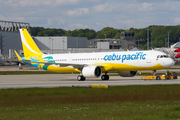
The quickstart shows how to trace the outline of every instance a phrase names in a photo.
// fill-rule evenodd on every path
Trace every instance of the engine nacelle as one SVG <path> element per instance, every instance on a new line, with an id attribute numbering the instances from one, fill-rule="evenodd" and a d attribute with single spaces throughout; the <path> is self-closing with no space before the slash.
<path id="1" fill-rule="evenodd" d="M 101 76 L 102 71 L 100 67 L 98 66 L 93 65 L 85 67 L 82 69 L 82 75 L 85 77 L 97 77 Z"/>
<path id="2" fill-rule="evenodd" d="M 118 74 L 123 77 L 134 77 L 137 73 L 137 71 L 118 71 Z"/>

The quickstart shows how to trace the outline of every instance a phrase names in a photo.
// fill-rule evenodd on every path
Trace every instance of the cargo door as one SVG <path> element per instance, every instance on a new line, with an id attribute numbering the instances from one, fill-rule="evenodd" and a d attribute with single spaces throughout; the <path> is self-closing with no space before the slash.
<path id="1" fill-rule="evenodd" d="M 148 53 L 146 57 L 146 63 L 151 63 L 152 55 L 152 53 Z"/>

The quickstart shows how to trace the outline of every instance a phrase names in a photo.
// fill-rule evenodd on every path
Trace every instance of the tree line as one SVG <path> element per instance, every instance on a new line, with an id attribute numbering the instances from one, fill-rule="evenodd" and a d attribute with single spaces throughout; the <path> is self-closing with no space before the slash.
<path id="1" fill-rule="evenodd" d="M 152 25 L 145 28 L 135 29 L 137 28 L 131 28 L 127 30 L 121 29 L 117 29 L 110 27 L 106 27 L 99 31 L 94 31 L 96 30 L 85 28 L 87 29 L 77 29 L 70 31 L 69 29 L 68 31 L 60 28 L 50 28 L 36 27 L 32 27 L 30 28 L 30 32 L 32 36 L 65 36 L 82 37 L 86 37 L 89 39 L 87 40 L 94 39 L 104 39 L 106 36 L 106 38 L 115 39 L 120 39 L 121 35 L 121 32 L 128 31 L 137 33 L 135 35 L 136 44 L 137 48 L 139 45 L 139 49 L 147 49 L 147 43 L 148 33 L 149 35 L 149 48 L 163 47 L 167 47 L 168 45 L 168 37 L 169 39 L 169 46 L 177 42 L 179 42 L 180 32 L 180 25 L 172 26 L 153 25 Z M 168 34 L 169 31 L 169 36 Z"/>

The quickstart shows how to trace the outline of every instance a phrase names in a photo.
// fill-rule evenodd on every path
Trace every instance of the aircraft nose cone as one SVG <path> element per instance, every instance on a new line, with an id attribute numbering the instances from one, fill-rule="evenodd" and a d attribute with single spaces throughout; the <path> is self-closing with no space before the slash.
<path id="1" fill-rule="evenodd" d="M 176 62 L 172 59 L 171 59 L 167 62 L 169 63 L 165 66 L 168 67 L 172 67 L 175 63 Z"/>
<path id="2" fill-rule="evenodd" d="M 171 66 L 172 64 L 172 66 L 175 65 L 175 61 L 173 59 L 172 62 Z"/>

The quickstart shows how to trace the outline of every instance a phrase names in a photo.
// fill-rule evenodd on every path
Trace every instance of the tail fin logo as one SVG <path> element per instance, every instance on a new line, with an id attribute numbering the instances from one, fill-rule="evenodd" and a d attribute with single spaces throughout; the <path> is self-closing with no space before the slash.
<path id="1" fill-rule="evenodd" d="M 24 53 L 25 56 L 34 56 L 38 55 L 43 54 L 38 47 L 34 41 L 31 37 L 27 30 L 25 29 L 20 29 L 21 40 L 22 42 Z"/>
<path id="2" fill-rule="evenodd" d="M 24 34 L 23 36 L 23 31 L 21 34 L 22 41 L 25 46 L 32 52 L 36 54 L 40 54 L 38 53 L 31 48 L 25 39 Z M 24 31 L 24 29 L 21 30 Z"/>

